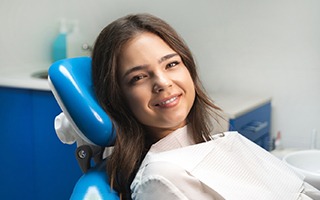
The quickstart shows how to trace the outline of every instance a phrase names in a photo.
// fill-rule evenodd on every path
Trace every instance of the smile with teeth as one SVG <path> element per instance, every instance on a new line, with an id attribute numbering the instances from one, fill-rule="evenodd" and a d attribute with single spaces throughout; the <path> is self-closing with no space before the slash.
<path id="1" fill-rule="evenodd" d="M 160 103 L 158 104 L 161 105 L 159 106 L 168 104 L 176 100 L 177 99 L 176 95 L 175 97 L 173 97 L 170 99 Z"/>
<path id="2" fill-rule="evenodd" d="M 176 105 L 180 95 L 176 95 L 178 96 L 174 96 L 168 99 L 164 100 L 159 103 L 156 104 L 155 106 L 156 106 L 164 108 L 171 107 Z"/>

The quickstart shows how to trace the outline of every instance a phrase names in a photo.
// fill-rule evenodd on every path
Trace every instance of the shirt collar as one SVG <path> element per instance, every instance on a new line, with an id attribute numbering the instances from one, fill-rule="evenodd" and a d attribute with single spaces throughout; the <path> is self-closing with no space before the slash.
<path id="1" fill-rule="evenodd" d="M 175 131 L 171 133 L 154 144 L 151 147 L 149 151 L 149 152 L 156 153 L 162 152 L 179 148 L 195 144 L 194 140 L 193 140 L 191 127 L 188 125 L 183 126 L 185 127 L 180 128 Z"/>

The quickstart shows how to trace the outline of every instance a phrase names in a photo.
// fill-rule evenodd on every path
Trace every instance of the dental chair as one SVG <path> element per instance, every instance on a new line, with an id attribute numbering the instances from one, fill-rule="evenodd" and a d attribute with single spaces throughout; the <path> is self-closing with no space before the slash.
<path id="1" fill-rule="evenodd" d="M 68 144 L 77 143 L 77 148 L 75 151 L 75 156 L 81 169 L 84 173 L 77 182 L 70 198 L 72 200 L 92 199 L 99 200 L 119 200 L 119 196 L 110 186 L 106 172 L 107 159 L 105 149 L 110 149 L 114 143 L 115 139 L 115 132 L 111 120 L 97 102 L 93 89 L 93 85 L 91 77 L 91 58 L 87 57 L 79 57 L 61 60 L 56 62 L 51 65 L 48 71 L 48 81 L 51 89 L 62 111 L 62 113 L 55 118 L 54 125 L 57 135 L 61 142 Z"/>

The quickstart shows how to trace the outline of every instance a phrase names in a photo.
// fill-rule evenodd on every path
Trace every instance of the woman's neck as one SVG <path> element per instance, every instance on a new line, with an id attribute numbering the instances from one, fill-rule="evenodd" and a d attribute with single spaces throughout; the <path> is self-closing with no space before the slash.
<path id="1" fill-rule="evenodd" d="M 174 127 L 167 128 L 155 127 L 146 126 L 145 128 L 147 132 L 146 139 L 152 143 L 152 144 L 155 143 L 163 138 L 167 136 L 178 129 L 184 127 L 187 123 L 188 122 L 184 122 Z"/>

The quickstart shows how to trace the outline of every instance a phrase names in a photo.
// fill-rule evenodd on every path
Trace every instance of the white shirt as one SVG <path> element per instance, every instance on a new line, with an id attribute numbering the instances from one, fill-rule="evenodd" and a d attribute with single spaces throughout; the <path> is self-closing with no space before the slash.
<path id="1" fill-rule="evenodd" d="M 177 130 L 159 141 L 152 146 L 145 158 L 134 180 L 131 185 L 132 197 L 135 200 L 171 200 L 198 199 L 205 200 L 214 199 L 218 200 L 223 199 L 239 200 L 244 199 L 264 199 L 268 200 L 275 199 L 283 200 L 288 199 L 312 199 L 304 194 L 306 188 L 305 183 L 289 169 L 279 160 L 236 132 L 228 133 L 225 136 L 212 141 L 195 145 L 191 135 L 190 127 L 186 126 Z M 319 195 L 319 191 L 312 188 L 314 194 Z"/>

